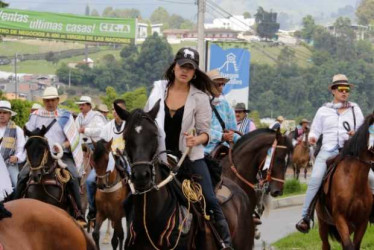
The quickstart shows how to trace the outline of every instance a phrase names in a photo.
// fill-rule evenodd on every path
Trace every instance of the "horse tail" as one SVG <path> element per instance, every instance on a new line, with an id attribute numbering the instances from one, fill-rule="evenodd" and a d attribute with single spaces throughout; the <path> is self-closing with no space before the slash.
<path id="1" fill-rule="evenodd" d="M 0 205 L 0 220 L 2 220 L 4 218 L 8 218 L 12 216 L 11 212 L 8 211 L 4 206 L 3 202 L 1 202 Z"/>
<path id="2" fill-rule="evenodd" d="M 341 238 L 339 233 L 336 227 L 337 226 L 329 225 L 328 228 L 328 233 L 331 238 L 339 242 L 341 242 Z"/>

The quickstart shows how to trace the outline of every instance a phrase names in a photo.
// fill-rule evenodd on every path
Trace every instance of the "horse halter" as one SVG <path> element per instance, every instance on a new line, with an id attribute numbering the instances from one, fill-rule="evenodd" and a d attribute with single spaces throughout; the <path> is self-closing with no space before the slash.
<path id="1" fill-rule="evenodd" d="M 264 186 L 266 183 L 270 183 L 272 181 L 276 181 L 282 183 L 286 182 L 282 179 L 276 178 L 271 176 L 273 167 L 274 167 L 274 159 L 276 152 L 276 148 L 283 149 L 287 149 L 287 146 L 282 145 L 278 145 L 278 143 L 276 139 L 275 139 L 272 145 L 273 145 L 274 149 L 270 165 L 265 179 L 263 179 L 261 173 L 259 182 L 260 186 Z M 243 177 L 237 170 L 233 161 L 232 152 L 232 150 L 230 146 L 229 155 L 229 159 L 231 166 L 230 168 L 238 178 L 248 186 L 253 189 L 255 190 L 256 186 L 255 184 L 250 182 Z M 265 158 L 259 167 L 258 172 L 261 172 L 264 166 L 266 158 Z"/>

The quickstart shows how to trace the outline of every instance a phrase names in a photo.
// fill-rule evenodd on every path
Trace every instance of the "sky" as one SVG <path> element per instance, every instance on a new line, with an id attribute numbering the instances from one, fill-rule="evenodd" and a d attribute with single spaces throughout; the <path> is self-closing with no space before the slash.
<path id="1" fill-rule="evenodd" d="M 84 14 L 86 5 L 89 4 L 91 9 L 96 9 L 101 13 L 104 8 L 110 6 L 114 8 L 135 8 L 140 10 L 143 18 L 149 18 L 153 11 L 160 6 L 166 8 L 170 14 L 177 14 L 193 21 L 197 20 L 197 11 L 196 0 L 4 0 L 9 3 L 11 8 L 55 12 L 60 12 L 76 14 Z M 227 11 L 232 14 L 241 14 L 245 11 L 249 11 L 253 15 L 258 7 L 261 6 L 266 10 L 271 10 L 277 12 L 284 12 L 296 19 L 300 19 L 308 14 L 315 16 L 327 16 L 341 8 L 347 5 L 356 6 L 360 0 L 207 0 L 207 10 L 206 19 L 210 20 L 216 17 L 223 17 L 222 12 L 218 11 L 214 4 L 216 4 Z"/>

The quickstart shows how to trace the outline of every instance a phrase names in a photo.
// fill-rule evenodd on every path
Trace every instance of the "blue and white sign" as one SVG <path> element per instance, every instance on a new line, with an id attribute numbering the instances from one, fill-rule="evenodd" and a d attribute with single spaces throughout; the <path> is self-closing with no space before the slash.
<path id="1" fill-rule="evenodd" d="M 223 93 L 230 104 L 230 105 L 234 106 L 238 103 L 245 103 L 246 107 L 248 107 L 249 84 L 250 76 L 250 53 L 247 49 L 237 48 L 230 48 L 225 50 L 216 44 L 211 43 L 210 45 L 208 67 L 209 70 L 218 69 L 222 75 L 230 79 L 230 80 L 226 85 L 223 91 Z"/>

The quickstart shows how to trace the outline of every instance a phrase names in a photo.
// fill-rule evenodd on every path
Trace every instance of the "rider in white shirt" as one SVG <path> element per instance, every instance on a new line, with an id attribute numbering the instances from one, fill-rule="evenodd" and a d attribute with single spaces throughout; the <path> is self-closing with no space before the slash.
<path id="1" fill-rule="evenodd" d="M 301 232 L 306 233 L 310 230 L 310 219 L 308 213 L 309 206 L 317 193 L 320 187 L 327 168 L 326 161 L 329 158 L 337 155 L 343 146 L 345 141 L 354 134 L 364 121 L 364 117 L 360 108 L 356 103 L 348 102 L 349 94 L 354 84 L 350 84 L 346 76 L 341 74 L 333 76 L 333 81 L 329 88 L 333 95 L 333 101 L 325 104 L 319 108 L 314 118 L 309 135 L 309 141 L 311 144 L 315 144 L 320 136 L 323 135 L 322 146 L 316 158 L 313 168 L 311 177 L 306 194 L 306 196 L 302 212 L 302 219 L 296 224 L 296 228 Z M 369 171 L 369 184 L 374 192 L 374 174 L 372 170 Z"/>

